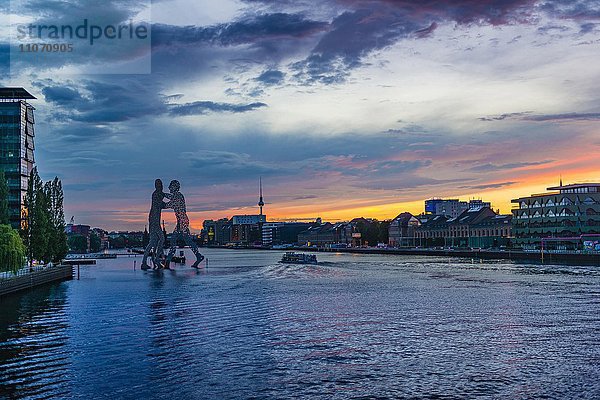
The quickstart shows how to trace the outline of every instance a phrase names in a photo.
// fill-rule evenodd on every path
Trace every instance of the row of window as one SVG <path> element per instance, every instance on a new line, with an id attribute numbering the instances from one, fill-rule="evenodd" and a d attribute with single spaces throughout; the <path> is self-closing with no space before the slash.
<path id="1" fill-rule="evenodd" d="M 545 214 L 544 212 L 537 211 L 531 215 L 526 213 L 518 214 L 515 215 L 515 219 L 521 219 L 521 220 L 538 218 L 567 217 L 572 217 L 596 215 L 600 215 L 600 212 L 599 212 L 592 208 L 588 208 L 583 212 L 578 211 L 574 211 L 567 209 L 562 209 L 560 213 L 556 213 L 552 210 L 548 210 Z"/>
<path id="2" fill-rule="evenodd" d="M 452 232 L 447 230 L 441 231 L 415 231 L 415 237 L 420 238 L 424 238 L 447 237 L 451 238 L 468 237 L 508 237 L 512 234 L 510 228 L 506 227 L 507 228 L 495 229 L 477 229 L 468 231 Z"/>
<path id="3" fill-rule="evenodd" d="M 541 227 L 562 227 L 585 226 L 600 226 L 600 221 L 590 219 L 588 220 L 581 221 L 563 220 L 559 223 L 551 221 L 541 222 L 534 222 L 522 224 L 518 223 L 514 224 L 514 228 L 519 229 L 533 229 Z"/>
<path id="4" fill-rule="evenodd" d="M 564 197 L 566 198 L 562 198 L 560 202 L 557 202 L 557 200 L 549 199 L 545 202 L 542 200 L 535 200 L 533 203 L 529 204 L 523 200 L 520 204 L 520 209 L 537 208 L 543 207 L 564 206 L 576 204 L 583 204 L 588 205 L 599 204 L 599 201 L 589 197 L 586 198 L 582 201 L 577 197 L 574 203 L 571 199 Z"/>
<path id="5" fill-rule="evenodd" d="M 580 188 L 563 189 L 562 188 L 561 193 L 597 193 L 599 188 L 595 187 L 578 187 Z"/>

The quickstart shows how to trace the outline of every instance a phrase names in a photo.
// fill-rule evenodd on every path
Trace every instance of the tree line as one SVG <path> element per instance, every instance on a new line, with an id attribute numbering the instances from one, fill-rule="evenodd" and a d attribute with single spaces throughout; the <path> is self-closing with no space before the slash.
<path id="1" fill-rule="evenodd" d="M 33 168 L 30 175 L 22 213 L 20 231 L 13 229 L 10 224 L 8 199 L 9 189 L 4 173 L 0 170 L 0 271 L 7 271 L 16 272 L 28 262 L 31 267 L 34 259 L 44 263 L 52 262 L 56 263 L 61 261 L 66 255 L 68 250 L 63 207 L 64 197 L 61 181 L 57 177 L 44 183 L 39 176 L 37 168 Z"/>

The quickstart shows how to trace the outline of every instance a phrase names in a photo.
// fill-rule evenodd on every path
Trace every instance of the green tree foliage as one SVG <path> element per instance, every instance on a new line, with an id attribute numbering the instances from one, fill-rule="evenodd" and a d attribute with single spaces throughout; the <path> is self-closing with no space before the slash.
<path id="1" fill-rule="evenodd" d="M 36 169 L 34 169 L 30 178 L 33 182 L 33 186 L 34 194 L 32 204 L 30 211 L 30 247 L 29 251 L 32 259 L 43 261 L 48 260 L 49 248 L 50 219 L 49 210 L 49 203 L 46 191 L 44 189 L 44 185 L 38 174 Z"/>
<path id="2" fill-rule="evenodd" d="M 21 230 L 21 236 L 27 249 L 27 253 L 30 263 L 35 259 L 44 262 L 58 262 L 65 256 L 68 250 L 67 240 L 65 232 L 65 226 L 63 206 L 63 197 L 62 184 L 57 178 L 44 184 L 40 178 L 35 167 L 31 172 L 28 185 L 28 189 L 24 201 L 24 205 L 27 211 L 24 216 L 24 223 Z"/>
<path id="3" fill-rule="evenodd" d="M 361 233 L 362 237 L 362 243 L 367 244 L 371 246 L 375 246 L 379 243 L 388 243 L 389 237 L 389 229 L 390 221 L 379 221 L 375 219 L 371 220 L 364 219 L 360 218 L 356 223 L 356 227 L 357 231 Z"/>
<path id="4" fill-rule="evenodd" d="M 65 222 L 63 205 L 64 201 L 64 196 L 61 182 L 56 176 L 52 181 L 46 182 L 44 190 L 49 202 L 49 216 L 50 220 L 49 237 L 49 243 L 48 248 L 49 250 L 48 259 L 56 263 L 63 259 L 66 255 L 68 251 L 67 237 L 65 231 Z"/>
<path id="5" fill-rule="evenodd" d="M 110 248 L 115 249 L 121 249 L 126 247 L 126 240 L 124 236 L 123 235 L 119 235 L 119 236 L 113 238 L 109 238 L 109 240 Z"/>
<path id="6" fill-rule="evenodd" d="M 386 221 L 382 221 L 380 222 L 378 227 L 379 231 L 378 238 L 379 243 L 382 243 L 387 244 L 389 241 L 389 229 L 391 222 L 392 221 L 387 220 Z"/>
<path id="7" fill-rule="evenodd" d="M 17 231 L 15 231 L 10 225 L 0 225 L 0 272 L 9 271 L 15 273 L 25 265 L 25 259 L 26 249 Z"/>
<path id="8" fill-rule="evenodd" d="M 90 235 L 90 252 L 95 253 L 99 252 L 101 248 L 101 240 L 99 236 L 94 232 L 93 231 Z"/>
<path id="9" fill-rule="evenodd" d="M 87 251 L 87 239 L 85 236 L 81 235 L 71 235 L 68 239 L 68 245 L 71 251 L 75 253 L 86 253 Z"/>
<path id="10" fill-rule="evenodd" d="M 8 202 L 9 190 L 7 182 L 5 176 L 4 171 L 0 171 L 0 224 L 7 225 L 10 223 L 9 218 L 9 207 Z"/>

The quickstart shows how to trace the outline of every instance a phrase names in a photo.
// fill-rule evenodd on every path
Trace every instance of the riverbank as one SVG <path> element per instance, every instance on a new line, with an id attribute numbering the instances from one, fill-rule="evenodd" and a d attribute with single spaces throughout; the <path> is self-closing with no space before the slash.
<path id="1" fill-rule="evenodd" d="M 50 283 L 60 281 L 73 279 L 73 267 L 70 265 L 59 265 L 61 266 L 56 266 L 37 270 L 18 276 L 7 279 L 0 280 L 0 298 L 7 295 Z"/>

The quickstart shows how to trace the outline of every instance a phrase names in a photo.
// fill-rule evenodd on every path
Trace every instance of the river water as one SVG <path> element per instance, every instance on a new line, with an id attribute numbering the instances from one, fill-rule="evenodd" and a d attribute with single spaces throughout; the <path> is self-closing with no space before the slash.
<path id="1" fill-rule="evenodd" d="M 600 267 L 546 266 L 409 256 L 318 254 L 320 266 L 285 266 L 277 263 L 281 252 L 203 249 L 209 260 L 209 267 L 197 271 L 183 265 L 165 273 L 145 272 L 133 268 L 134 260 L 139 268 L 140 257 L 99 260 L 97 265 L 81 267 L 81 279 L 43 287 L 0 301 L 0 398 L 132 399 L 359 398 L 600 398 Z"/>

